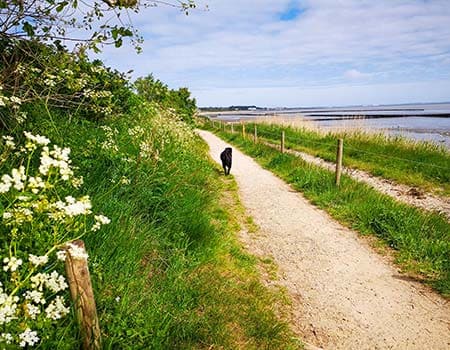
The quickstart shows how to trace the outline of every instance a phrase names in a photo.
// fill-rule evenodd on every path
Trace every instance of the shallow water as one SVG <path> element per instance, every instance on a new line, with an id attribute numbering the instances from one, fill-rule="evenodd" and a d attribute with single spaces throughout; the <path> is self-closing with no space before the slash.
<path id="1" fill-rule="evenodd" d="M 249 120 L 254 118 L 269 117 L 276 115 L 288 118 L 299 118 L 310 121 L 320 129 L 329 130 L 358 129 L 377 132 L 382 132 L 390 135 L 401 136 L 415 140 L 432 142 L 450 149 L 450 103 L 441 103 L 439 104 L 422 104 L 375 106 L 340 107 L 327 107 L 280 109 L 272 109 L 253 111 L 242 111 L 230 112 L 216 115 L 218 119 L 230 121 Z"/>

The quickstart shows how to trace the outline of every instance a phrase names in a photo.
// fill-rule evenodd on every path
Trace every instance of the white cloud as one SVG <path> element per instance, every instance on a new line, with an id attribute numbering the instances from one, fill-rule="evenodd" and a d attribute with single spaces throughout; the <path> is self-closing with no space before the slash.
<path id="1" fill-rule="evenodd" d="M 247 88 L 256 91 L 261 87 L 292 86 L 316 87 L 332 85 L 341 90 L 344 82 L 380 84 L 418 83 L 437 79 L 450 81 L 450 7 L 447 0 L 424 1 L 420 0 L 338 1 L 315 0 L 298 2 L 305 11 L 292 21 L 280 21 L 280 15 L 291 4 L 292 0 L 244 0 L 212 1 L 199 0 L 199 10 L 194 10 L 187 16 L 166 7 L 148 9 L 139 14 L 133 21 L 145 36 L 144 53 L 138 56 L 128 51 L 107 49 L 103 55 L 109 63 L 123 70 L 135 69 L 135 76 L 145 75 L 151 72 L 174 87 L 183 85 L 197 91 L 200 100 L 207 100 L 202 96 L 210 96 L 209 104 L 214 104 L 213 95 L 203 91 L 207 88 Z M 281 97 L 271 94 L 270 101 L 277 105 L 276 99 Z M 209 11 L 202 10 L 207 2 L 209 6 Z M 450 100 L 450 90 L 446 99 Z"/>
<path id="2" fill-rule="evenodd" d="M 344 78 L 345 77 L 352 80 L 360 80 L 369 78 L 373 75 L 368 73 L 363 73 L 355 69 L 349 69 L 351 70 L 347 70 L 344 74 Z"/>

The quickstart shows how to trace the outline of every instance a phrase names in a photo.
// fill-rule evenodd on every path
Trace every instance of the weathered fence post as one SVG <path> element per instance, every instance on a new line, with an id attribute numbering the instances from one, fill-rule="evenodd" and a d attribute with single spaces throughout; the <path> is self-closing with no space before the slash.
<path id="1" fill-rule="evenodd" d="M 244 139 L 246 135 L 245 132 L 245 125 L 246 124 L 242 123 L 242 136 Z"/>
<path id="2" fill-rule="evenodd" d="M 234 134 L 234 123 L 231 123 L 231 133 Z"/>
<path id="3" fill-rule="evenodd" d="M 285 133 L 284 129 L 281 133 L 281 153 L 284 153 L 285 151 Z"/>
<path id="4" fill-rule="evenodd" d="M 87 256 L 83 240 L 76 240 L 69 243 L 66 247 L 66 253 L 65 268 L 70 290 L 71 297 L 74 304 L 77 319 L 83 339 L 83 350 L 97 350 L 101 349 L 101 334 L 96 310 L 96 306 L 89 273 L 87 261 Z"/>
<path id="5" fill-rule="evenodd" d="M 338 186 L 340 185 L 340 181 L 342 169 L 343 148 L 343 139 L 338 139 L 337 147 L 336 164 L 336 185 Z"/>
<path id="6" fill-rule="evenodd" d="M 254 128 L 254 143 L 257 143 L 257 127 L 255 123 Z"/>

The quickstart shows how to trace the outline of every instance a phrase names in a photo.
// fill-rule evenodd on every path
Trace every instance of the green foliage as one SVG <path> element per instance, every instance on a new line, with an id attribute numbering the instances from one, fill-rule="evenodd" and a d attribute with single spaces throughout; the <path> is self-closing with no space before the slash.
<path id="1" fill-rule="evenodd" d="M 424 212 L 418 209 L 402 204 L 366 185 L 356 181 L 347 176 L 342 176 L 340 188 L 335 187 L 333 173 L 314 165 L 310 164 L 291 154 L 282 154 L 273 148 L 260 144 L 255 145 L 251 140 L 243 139 L 240 134 L 232 134 L 215 130 L 223 137 L 238 146 L 264 166 L 290 183 L 316 205 L 324 209 L 341 222 L 363 234 L 372 234 L 377 236 L 398 252 L 397 257 L 399 263 L 406 269 L 416 274 L 439 291 L 445 295 L 450 295 L 450 225 L 445 217 L 437 214 Z"/>
<path id="2" fill-rule="evenodd" d="M 88 4 L 74 0 L 62 1 L 46 0 L 42 1 L 24 0 L 20 1 L 14 0 L 1 0 L 0 5 L 0 16 L 1 20 L 0 37 L 10 39 L 21 39 L 25 38 L 53 44 L 60 48 L 66 47 L 63 40 L 75 42 L 78 49 L 89 48 L 100 52 L 100 46 L 106 44 L 114 44 L 116 48 L 121 46 L 125 38 L 130 38 L 138 52 L 143 39 L 134 28 L 131 22 L 129 8 L 138 13 L 142 8 L 161 5 L 173 7 L 188 14 L 189 10 L 196 7 L 194 0 L 182 1 L 153 1 L 121 0 L 110 0 L 92 1 Z"/>
<path id="3" fill-rule="evenodd" d="M 133 94 L 130 89 L 126 75 L 105 67 L 101 61 L 89 61 L 86 56 L 70 54 L 50 46 L 31 41 L 0 40 L 0 70 L 1 74 L 0 83 L 0 121 L 5 128 L 12 129 L 26 118 L 26 113 L 35 101 L 43 101 L 48 108 L 69 110 L 78 115 L 98 119 L 110 115 L 129 112 Z"/>
<path id="4" fill-rule="evenodd" d="M 169 89 L 167 85 L 162 82 L 158 79 L 154 78 L 152 74 L 151 74 L 144 78 L 138 78 L 134 84 L 139 96 L 149 102 L 155 102 L 165 108 L 171 108 L 186 122 L 192 125 L 195 122 L 193 118 L 196 111 L 196 102 L 194 98 L 191 98 L 189 90 L 186 88 L 180 88 L 176 90 Z"/>
<path id="5" fill-rule="evenodd" d="M 336 142 L 338 138 L 344 138 L 344 165 L 367 171 L 374 175 L 406 184 L 419 187 L 425 190 L 430 190 L 445 194 L 450 194 L 450 153 L 446 149 L 429 143 L 409 141 L 400 137 L 394 138 L 383 135 L 374 135 L 361 132 L 351 132 L 329 133 L 325 134 L 303 128 L 286 127 L 279 125 L 258 124 L 258 133 L 260 137 L 275 143 L 279 143 L 279 136 L 282 130 L 285 131 L 287 147 L 305 152 L 329 161 L 335 161 L 336 153 Z M 253 128 L 253 124 L 249 124 L 249 128 Z"/>
<path id="6" fill-rule="evenodd" d="M 128 115 L 100 120 L 73 115 L 69 119 L 67 110 L 50 108 L 51 119 L 46 112 L 46 105 L 34 103 L 28 107 L 29 118 L 19 127 L 47 136 L 64 147 L 70 147 L 72 164 L 78 168 L 77 173 L 84 176 L 83 193 L 89 193 L 93 208 L 111 218 L 111 223 L 98 232 L 88 231 L 85 238 L 105 349 L 195 349 L 202 348 L 295 349 L 300 346 L 292 336 L 286 323 L 278 318 L 286 312 L 278 291 L 270 292 L 261 285 L 255 263 L 242 249 L 236 240 L 235 233 L 239 228 L 232 215 L 217 203 L 225 189 L 218 171 L 208 158 L 206 148 L 188 125 L 175 116 L 173 111 L 166 111 L 154 103 L 144 103 L 134 106 Z M 44 349 L 75 348 L 80 340 L 73 318 L 68 316 L 65 320 L 43 334 L 39 346 Z M 16 128 L 17 143 L 23 139 L 23 134 Z M 30 243 L 37 232 L 32 229 L 29 233 Z"/>

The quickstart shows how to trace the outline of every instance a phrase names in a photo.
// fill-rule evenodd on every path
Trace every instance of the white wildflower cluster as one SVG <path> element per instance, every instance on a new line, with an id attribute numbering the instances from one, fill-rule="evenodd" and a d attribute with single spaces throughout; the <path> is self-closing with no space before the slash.
<path id="1" fill-rule="evenodd" d="M 135 126 L 135 127 L 128 129 L 128 134 L 131 136 L 135 137 L 139 137 L 143 135 L 145 131 L 144 130 L 141 126 Z"/>
<path id="2" fill-rule="evenodd" d="M 19 334 L 20 341 L 19 345 L 20 347 L 33 346 L 38 343 L 40 339 L 39 338 L 36 331 L 31 331 L 28 327 L 23 333 Z"/>
<path id="3" fill-rule="evenodd" d="M 0 250 L 0 334 L 0 348 L 32 347 L 40 344 L 40 332 L 44 334 L 46 327 L 51 327 L 70 312 L 65 304 L 63 295 L 69 287 L 65 277 L 56 271 L 57 261 L 64 261 L 68 252 L 74 259 L 87 259 L 86 252 L 74 244 L 66 242 L 71 237 L 81 237 L 88 232 L 86 216 L 91 215 L 95 221 L 90 230 L 95 231 L 111 221 L 105 215 L 92 215 L 92 206 L 89 196 L 63 196 L 60 192 L 82 185 L 82 178 L 75 178 L 69 157 L 70 149 L 50 145 L 50 140 L 44 136 L 25 132 L 26 143 L 24 147 L 16 144 L 13 138 L 7 136 L 0 139 L 8 149 L 16 148 L 15 152 L 3 152 L 7 160 L 11 157 L 12 162 L 2 162 L 0 166 L 13 166 L 13 160 L 19 164 L 0 175 L 0 224 L 3 234 Z M 33 245 L 25 243 L 31 237 Z"/>
<path id="4" fill-rule="evenodd" d="M 0 193 L 4 193 L 8 192 L 12 188 L 17 189 L 15 190 L 20 191 L 24 190 L 26 177 L 25 172 L 25 167 L 21 166 L 18 168 L 12 168 L 10 176 L 9 174 L 5 174 L 1 177 L 0 184 Z"/>
<path id="5" fill-rule="evenodd" d="M 112 129 L 111 127 L 107 126 L 101 126 L 101 127 L 105 132 L 106 140 L 102 142 L 101 147 L 103 148 L 101 149 L 112 151 L 117 153 L 119 150 L 118 146 L 115 140 L 116 135 L 118 134 L 118 130 L 116 129 Z"/>
<path id="6" fill-rule="evenodd" d="M 48 306 L 45 310 L 46 315 L 48 319 L 56 320 L 60 319 L 70 312 L 70 310 L 64 304 L 64 298 L 60 296 L 57 296 Z"/>
<path id="7" fill-rule="evenodd" d="M 34 151 L 38 146 L 43 145 L 47 145 L 50 141 L 49 139 L 43 136 L 38 135 L 34 135 L 29 132 L 24 131 L 24 134 L 27 139 L 27 141 L 25 145 L 25 148 L 30 151 Z"/>
<path id="8" fill-rule="evenodd" d="M 122 176 L 121 181 L 120 179 L 120 184 L 127 185 L 131 183 L 130 179 L 126 178 L 128 177 Z"/>
<path id="9" fill-rule="evenodd" d="M 73 243 L 68 243 L 67 242 L 66 247 L 69 253 L 70 257 L 76 260 L 86 260 L 88 259 L 88 255 L 85 250 L 81 247 Z"/>
<path id="10" fill-rule="evenodd" d="M 101 215 L 94 215 L 95 223 L 91 229 L 93 231 L 97 231 L 100 229 L 101 225 L 105 225 L 110 223 L 111 221 L 108 217 Z"/>
<path id="11" fill-rule="evenodd" d="M 32 254 L 29 254 L 29 260 L 33 265 L 37 267 L 37 266 L 44 265 L 48 262 L 48 256 L 46 255 L 41 256 L 37 256 Z"/>
<path id="12" fill-rule="evenodd" d="M 51 217 L 57 220 L 63 219 L 66 217 L 74 217 L 80 215 L 86 215 L 91 214 L 91 210 L 92 206 L 89 196 L 84 196 L 79 199 L 78 200 L 71 196 L 67 196 L 64 201 L 58 201 L 51 205 L 52 208 L 56 210 L 49 214 Z"/>
<path id="13" fill-rule="evenodd" d="M 140 144 L 140 151 L 139 155 L 141 158 L 148 159 L 152 158 L 154 151 L 153 144 L 151 140 L 146 140 L 148 141 L 142 141 Z"/>
<path id="14" fill-rule="evenodd" d="M 59 169 L 58 170 L 61 176 L 62 180 L 68 181 L 73 175 L 73 171 L 70 165 L 71 162 L 69 158 L 70 148 L 61 148 L 55 144 L 50 152 L 49 147 L 43 147 L 41 155 L 41 164 L 39 167 L 39 172 L 43 175 L 48 175 L 51 168 Z"/>
<path id="15" fill-rule="evenodd" d="M 108 98 L 112 97 L 112 93 L 110 91 L 106 90 L 96 91 L 97 90 L 88 89 L 84 91 L 83 90 L 83 95 L 86 97 L 93 99 Z"/>
<path id="16" fill-rule="evenodd" d="M 54 298 L 48 304 L 44 294 L 48 290 L 51 299 L 51 296 L 68 288 L 65 278 L 54 271 L 50 273 L 36 273 L 30 277 L 31 285 L 31 290 L 27 290 L 20 295 L 17 292 L 18 288 L 8 294 L 0 281 L 0 324 L 4 330 L 14 326 L 16 322 L 27 325 L 31 322 L 37 320 L 42 313 L 46 315 L 42 317 L 52 320 L 57 320 L 69 313 L 69 308 L 65 305 L 63 296 L 58 295 Z M 36 332 L 27 327 L 22 333 L 14 333 L 8 332 L 0 334 L 0 344 L 18 344 L 20 347 L 33 346 L 40 342 Z M 3 258 L 3 268 L 5 272 L 15 273 L 22 264 L 22 260 L 15 257 Z M 37 267 L 39 264 L 45 264 L 48 260 L 47 256 L 37 256 L 30 254 L 29 257 L 30 262 Z"/>
<path id="17" fill-rule="evenodd" d="M 10 136 L 3 136 L 2 139 L 4 140 L 5 146 L 6 148 L 13 149 L 16 147 L 14 140 L 14 138 Z"/>
<path id="18" fill-rule="evenodd" d="M 3 265 L 3 270 L 7 272 L 9 269 L 11 272 L 15 272 L 23 262 L 22 259 L 17 259 L 16 257 L 12 257 L 10 258 L 6 257 L 3 259 L 4 267 Z"/>
<path id="19" fill-rule="evenodd" d="M 23 102 L 22 99 L 16 96 L 10 96 L 10 97 L 3 95 L 1 89 L 0 90 L 0 107 L 7 107 L 5 106 L 11 107 L 16 110 L 20 108 L 20 106 L 22 103 Z"/>

